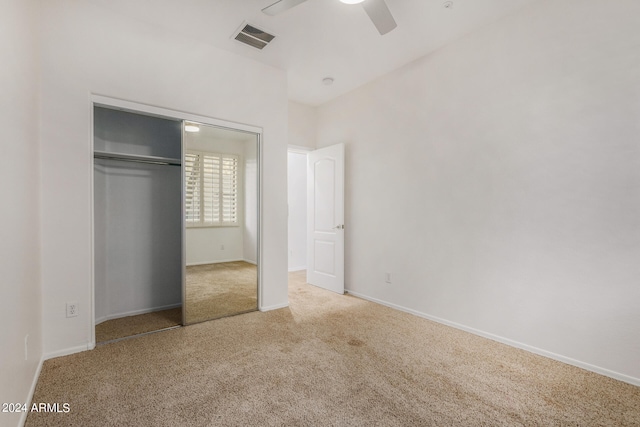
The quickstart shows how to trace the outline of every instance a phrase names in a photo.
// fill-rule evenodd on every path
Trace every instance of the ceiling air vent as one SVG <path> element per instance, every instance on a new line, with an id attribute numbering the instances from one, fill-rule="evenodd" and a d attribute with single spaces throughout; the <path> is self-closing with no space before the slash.
<path id="1" fill-rule="evenodd" d="M 243 24 L 238 32 L 234 33 L 233 38 L 238 41 L 258 49 L 262 49 L 275 38 L 275 36 L 257 28 L 255 26 L 244 23 Z"/>

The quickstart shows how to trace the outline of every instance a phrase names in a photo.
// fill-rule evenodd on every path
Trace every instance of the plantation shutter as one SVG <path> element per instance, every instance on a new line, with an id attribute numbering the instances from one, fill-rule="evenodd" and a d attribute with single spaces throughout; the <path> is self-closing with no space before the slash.
<path id="1" fill-rule="evenodd" d="M 229 223 L 233 223 L 237 222 L 237 193 L 238 162 L 237 158 L 231 157 L 226 157 L 222 159 L 221 184 L 221 193 L 222 207 L 221 218 L 223 222 Z"/>
<path id="2" fill-rule="evenodd" d="M 239 161 L 237 156 L 194 152 L 186 152 L 185 157 L 185 181 L 186 189 L 185 204 L 187 225 L 197 226 L 238 224 Z"/>
<path id="3" fill-rule="evenodd" d="M 200 162 L 200 157 L 198 154 L 190 153 L 185 153 L 185 207 L 186 211 L 185 216 L 185 220 L 188 225 L 199 223 L 201 220 L 200 212 L 201 208 L 201 185 Z"/>
<path id="4" fill-rule="evenodd" d="M 203 192 L 204 196 L 203 209 L 203 222 L 208 223 L 216 223 L 220 222 L 220 205 L 219 201 L 220 175 L 220 158 L 208 155 L 203 155 Z"/>

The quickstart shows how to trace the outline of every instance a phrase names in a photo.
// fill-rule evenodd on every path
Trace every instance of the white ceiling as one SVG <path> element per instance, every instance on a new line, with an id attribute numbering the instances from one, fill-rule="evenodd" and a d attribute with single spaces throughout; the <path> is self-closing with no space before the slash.
<path id="1" fill-rule="evenodd" d="M 335 0 L 310 0 L 274 17 L 262 13 L 261 9 L 271 4 L 274 0 L 88 0 L 105 8 L 256 60 L 287 71 L 289 99 L 313 106 L 319 105 L 356 88 L 433 51 L 474 30 L 497 20 L 537 0 L 454 0 L 452 9 L 443 8 L 444 0 L 385 0 L 399 27 L 381 37 L 360 5 L 347 5 Z M 276 35 L 274 41 L 262 51 L 240 44 L 231 37 L 244 21 Z M 331 76 L 336 80 L 332 86 L 322 85 L 322 78 Z"/>

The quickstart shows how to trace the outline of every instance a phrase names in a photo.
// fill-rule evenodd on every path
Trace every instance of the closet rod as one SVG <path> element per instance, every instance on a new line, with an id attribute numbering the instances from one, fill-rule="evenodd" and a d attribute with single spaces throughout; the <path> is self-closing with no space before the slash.
<path id="1" fill-rule="evenodd" d="M 119 153 L 99 151 L 94 151 L 94 158 L 98 159 L 115 160 L 150 164 L 165 165 L 180 166 L 181 163 L 180 159 L 152 156 L 138 155 Z"/>

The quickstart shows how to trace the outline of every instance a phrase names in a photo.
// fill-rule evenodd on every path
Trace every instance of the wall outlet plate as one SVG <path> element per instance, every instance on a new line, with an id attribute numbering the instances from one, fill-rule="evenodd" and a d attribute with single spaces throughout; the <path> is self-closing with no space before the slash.
<path id="1" fill-rule="evenodd" d="M 67 318 L 71 317 L 75 317 L 78 316 L 78 303 L 76 302 L 67 302 L 66 305 L 66 316 Z"/>

